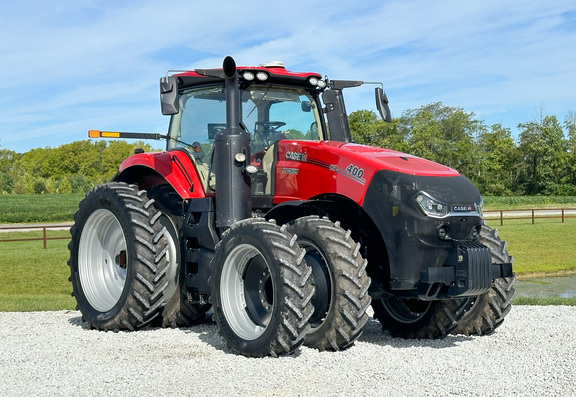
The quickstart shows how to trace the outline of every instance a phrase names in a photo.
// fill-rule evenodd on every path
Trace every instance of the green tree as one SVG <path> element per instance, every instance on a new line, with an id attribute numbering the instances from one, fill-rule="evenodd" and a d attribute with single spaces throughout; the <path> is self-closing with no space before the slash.
<path id="1" fill-rule="evenodd" d="M 450 166 L 472 179 L 477 171 L 478 157 L 475 144 L 476 139 L 484 132 L 486 128 L 483 122 L 476 119 L 473 112 L 466 112 L 461 108 L 446 106 L 439 101 L 416 109 L 407 110 L 403 113 L 398 126 L 403 132 L 399 135 L 407 137 L 407 152 L 419 156 Z"/>
<path id="2" fill-rule="evenodd" d="M 302 132 L 298 130 L 294 129 L 289 129 L 285 131 L 284 132 L 284 133 L 287 139 L 305 139 L 305 134 Z"/>
<path id="3" fill-rule="evenodd" d="M 384 122 L 375 112 L 366 110 L 359 110 L 350 114 L 348 118 L 353 142 L 372 146 L 386 148 L 396 150 L 404 150 L 406 146 L 405 141 L 405 136 L 402 135 L 399 126 L 398 119 L 393 119 L 391 123 Z"/>
<path id="4" fill-rule="evenodd" d="M 555 116 L 546 116 L 539 122 L 519 123 L 520 135 L 520 142 L 519 146 L 524 164 L 521 183 L 525 186 L 525 193 L 529 195 L 563 195 L 568 194 L 572 188 L 568 180 L 569 175 L 566 169 L 568 164 L 568 143 L 565 139 L 563 129 Z"/>
<path id="5" fill-rule="evenodd" d="M 16 152 L 6 149 L 0 149 L 0 193 L 12 193 L 15 182 L 14 175 L 14 165 L 17 160 L 19 156 Z"/>
<path id="6" fill-rule="evenodd" d="M 572 191 L 571 195 L 576 195 L 576 111 L 569 111 L 565 118 L 564 124 L 567 131 L 568 138 L 567 147 L 567 181 L 572 187 Z"/>
<path id="7" fill-rule="evenodd" d="M 482 133 L 478 141 L 478 149 L 480 160 L 478 168 L 478 173 L 474 178 L 482 194 L 491 195 L 508 195 L 519 194 L 517 186 L 517 182 L 519 175 L 519 167 L 520 159 L 518 150 L 512 137 L 510 129 L 502 127 L 499 123 L 492 126 L 490 131 L 486 131 Z"/>
<path id="8" fill-rule="evenodd" d="M 60 193 L 72 193 L 73 191 L 72 186 L 68 178 L 64 178 L 58 186 L 57 188 L 57 192 Z"/>

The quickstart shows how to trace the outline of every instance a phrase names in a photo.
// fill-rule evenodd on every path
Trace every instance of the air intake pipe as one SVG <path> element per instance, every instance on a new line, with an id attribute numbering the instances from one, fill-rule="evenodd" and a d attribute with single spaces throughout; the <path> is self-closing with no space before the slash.
<path id="1" fill-rule="evenodd" d="M 223 68 L 225 83 L 226 111 L 226 128 L 217 134 L 214 139 L 214 165 L 216 177 L 216 225 L 221 231 L 227 229 L 235 222 L 251 217 L 251 181 L 249 175 L 245 170 L 245 166 L 250 162 L 250 136 L 241 125 L 241 104 L 236 63 L 232 57 L 226 57 L 223 62 Z"/>

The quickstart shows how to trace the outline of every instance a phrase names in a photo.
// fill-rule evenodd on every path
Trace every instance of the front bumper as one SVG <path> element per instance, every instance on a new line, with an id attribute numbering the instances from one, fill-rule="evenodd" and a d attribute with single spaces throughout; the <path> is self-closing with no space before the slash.
<path id="1" fill-rule="evenodd" d="M 481 214 L 476 209 L 480 207 L 481 197 L 475 186 L 463 176 L 437 177 L 412 175 L 384 170 L 378 172 L 373 178 L 367 191 L 363 206 L 378 228 L 386 246 L 388 272 L 370 276 L 383 284 L 386 293 L 429 300 L 479 295 L 488 291 L 494 278 L 511 276 L 511 264 L 492 264 L 490 249 L 479 243 L 478 237 L 482 223 Z M 451 209 L 445 216 L 427 216 L 418 206 L 415 199 L 422 191 L 444 203 Z M 475 210 L 457 212 L 461 208 Z"/>
<path id="2" fill-rule="evenodd" d="M 465 243 L 455 248 L 442 267 L 431 267 L 422 271 L 417 289 L 418 299 L 429 300 L 475 296 L 485 293 L 491 288 L 492 281 L 497 278 L 513 276 L 512 263 L 492 263 L 490 249 L 479 243 Z"/>

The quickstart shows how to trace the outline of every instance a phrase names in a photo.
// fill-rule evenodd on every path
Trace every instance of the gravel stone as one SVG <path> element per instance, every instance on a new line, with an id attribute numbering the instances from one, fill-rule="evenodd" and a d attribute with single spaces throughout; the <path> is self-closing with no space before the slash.
<path id="1" fill-rule="evenodd" d="M 576 307 L 556 306 L 514 306 L 503 324 L 492 336 L 452 336 L 439 340 L 413 340 L 395 339 L 382 331 L 378 322 L 370 319 L 358 341 L 350 349 L 340 352 L 322 352 L 302 346 L 293 356 L 277 358 L 248 358 L 234 354 L 227 349 L 212 321 L 189 328 L 171 329 L 152 329 L 135 332 L 104 332 L 86 329 L 78 311 L 16 313 L 0 312 L 0 395 L 7 397 L 27 395 L 44 396 L 127 395 L 150 396 L 192 395 L 197 396 L 378 396 L 527 396 L 576 395 Z"/>

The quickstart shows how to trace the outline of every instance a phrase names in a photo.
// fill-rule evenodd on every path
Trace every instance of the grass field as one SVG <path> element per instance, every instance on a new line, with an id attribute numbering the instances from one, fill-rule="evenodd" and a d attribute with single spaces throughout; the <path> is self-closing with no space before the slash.
<path id="1" fill-rule="evenodd" d="M 67 248 L 68 240 L 52 240 L 47 243 L 48 248 L 44 251 L 41 241 L 21 242 L 0 242 L 0 311 L 28 311 L 74 309 L 75 301 L 70 295 L 72 287 L 68 280 L 69 270 L 66 263 L 69 255 Z M 507 221 L 503 226 L 499 226 L 498 221 L 489 222 L 489 226 L 499 228 L 501 238 L 508 242 L 508 250 L 514 257 L 514 271 L 522 278 L 576 272 L 576 219 L 571 219 L 563 224 L 557 218 L 538 221 L 534 226 L 525 221 Z M 0 196 L 0 223 L 45 222 L 70 222 L 84 194 L 55 194 L 53 195 L 26 195 Z M 576 299 L 547 298 L 515 298 L 514 304 L 567 304 L 576 305 Z M 538 204 L 542 199 L 521 198 L 513 208 L 526 208 L 539 205 L 550 205 L 557 206 L 564 203 Z M 34 232 L 10 232 L 1 234 L 1 239 L 40 237 L 42 231 Z M 48 231 L 48 236 L 69 236 L 69 231 Z M 504 206 L 506 200 L 500 200 L 500 205 Z"/>
<path id="2" fill-rule="evenodd" d="M 83 199 L 84 193 L 74 193 L 72 194 L 57 194 L 19 195 L 0 195 L 0 223 L 23 223 L 46 222 L 65 222 L 72 221 L 74 213 L 77 211 L 79 202 Z"/>
<path id="3" fill-rule="evenodd" d="M 508 242 L 508 251 L 514 258 L 514 270 L 520 278 L 529 276 L 535 277 L 576 273 L 576 223 L 576 219 L 572 218 L 563 223 L 556 219 L 539 220 L 534 226 L 527 221 L 506 221 L 503 226 L 499 226 L 499 221 L 489 221 L 487 225 L 498 229 L 500 238 Z"/>
<path id="4" fill-rule="evenodd" d="M 71 296 L 71 285 L 68 281 L 69 271 L 66 263 L 69 255 L 67 248 L 68 240 L 49 240 L 47 244 L 47 249 L 43 249 L 42 241 L 0 242 L 0 311 L 37 311 L 71 309 L 75 309 L 75 301 Z M 33 238 L 41 236 L 41 232 L 12 232 L 0 234 L 2 239 L 15 238 Z M 48 231 L 48 237 L 70 236 L 68 230 Z"/>

